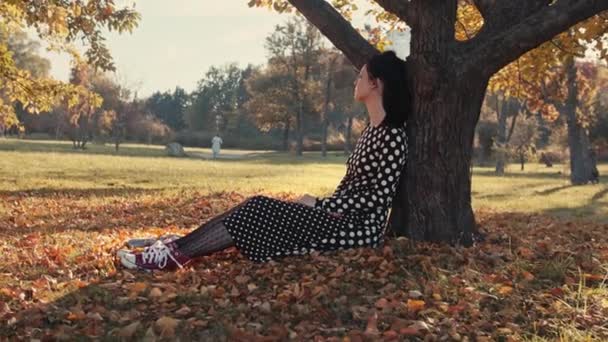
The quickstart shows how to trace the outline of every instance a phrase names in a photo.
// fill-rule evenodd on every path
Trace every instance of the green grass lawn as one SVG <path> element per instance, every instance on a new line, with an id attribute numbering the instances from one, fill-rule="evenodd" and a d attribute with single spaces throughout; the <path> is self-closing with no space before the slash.
<path id="1" fill-rule="evenodd" d="M 117 267 L 115 255 L 126 239 L 137 236 L 157 236 L 168 233 L 184 234 L 251 195 L 264 194 L 287 200 L 303 192 L 321 196 L 331 194 L 345 172 L 345 156 L 338 150 L 323 159 L 319 153 L 308 153 L 299 158 L 281 152 L 229 150 L 222 152 L 241 159 L 206 160 L 196 156 L 210 154 L 208 149 L 185 149 L 191 158 L 168 158 L 161 146 L 124 144 L 117 154 L 112 146 L 92 145 L 85 151 L 74 151 L 69 142 L 0 139 L 0 335 L 12 340 L 119 340 L 155 340 L 158 336 L 185 340 L 253 340 L 262 336 L 283 336 L 275 340 L 314 340 L 321 335 L 329 340 L 374 340 L 411 336 L 413 329 L 417 340 L 454 340 L 501 341 L 606 340 L 605 318 L 608 313 L 608 224 L 608 178 L 604 175 L 599 185 L 570 187 L 565 166 L 559 164 L 550 169 L 531 163 L 523 173 L 513 164 L 502 178 L 494 175 L 491 167 L 476 167 L 473 178 L 473 202 L 476 218 L 487 235 L 486 241 L 467 248 L 412 242 L 404 238 L 389 239 L 381 249 L 358 249 L 325 255 L 312 255 L 259 264 L 249 262 L 233 248 L 201 259 L 192 266 L 176 272 L 136 273 Z M 600 174 L 608 175 L 608 164 L 600 165 Z M 166 331 L 164 325 L 178 327 Z"/>
<path id="2" fill-rule="evenodd" d="M 286 153 L 266 151 L 223 150 L 223 154 L 244 156 L 239 160 L 205 160 L 198 158 L 175 158 L 167 157 L 162 146 L 129 144 L 123 144 L 119 152 L 115 152 L 112 145 L 90 145 L 86 151 L 73 150 L 70 142 L 0 139 L 0 191 L 6 193 L 28 190 L 50 191 L 50 190 L 102 192 L 106 195 L 114 191 L 118 194 L 143 192 L 147 193 L 156 192 L 171 193 L 193 190 L 204 193 L 223 191 L 235 191 L 246 195 L 260 193 L 270 194 L 283 192 L 308 193 L 320 196 L 330 194 L 345 172 L 345 158 L 341 151 L 331 152 L 325 159 L 315 152 L 307 153 L 301 159 Z M 495 176 L 492 168 L 478 167 L 474 168 L 473 187 L 473 204 L 475 208 L 489 208 L 500 211 L 533 212 L 544 212 L 561 216 L 588 218 L 608 223 L 608 164 L 601 165 L 602 182 L 598 185 L 570 186 L 565 165 L 556 165 L 551 169 L 538 164 L 528 164 L 525 171 L 519 171 L 519 165 L 511 165 L 503 177 Z M 191 154 L 210 153 L 210 149 L 196 148 L 186 148 L 186 152 Z"/>

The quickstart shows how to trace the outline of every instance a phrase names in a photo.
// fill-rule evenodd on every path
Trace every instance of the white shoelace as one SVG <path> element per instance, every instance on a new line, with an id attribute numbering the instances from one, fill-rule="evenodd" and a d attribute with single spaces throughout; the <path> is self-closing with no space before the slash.
<path id="1" fill-rule="evenodd" d="M 170 249 L 160 240 L 158 240 L 152 245 L 144 249 L 144 251 L 142 254 L 142 258 L 144 263 L 155 263 L 159 268 L 163 269 L 166 265 L 169 257 L 181 268 L 183 267 L 173 256 Z"/>

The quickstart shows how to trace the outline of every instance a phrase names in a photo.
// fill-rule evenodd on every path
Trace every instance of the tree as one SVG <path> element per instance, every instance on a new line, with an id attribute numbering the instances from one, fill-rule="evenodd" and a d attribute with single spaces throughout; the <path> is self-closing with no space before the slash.
<path id="1" fill-rule="evenodd" d="M 302 156 L 303 146 L 306 108 L 311 109 L 313 95 L 319 91 L 317 80 L 313 78 L 315 74 L 320 76 L 320 70 L 314 70 L 318 65 L 321 48 L 321 34 L 314 26 L 299 18 L 292 18 L 283 25 L 278 25 L 272 35 L 266 39 L 266 48 L 270 56 L 269 63 L 276 64 L 278 68 L 283 68 L 289 77 L 289 91 L 291 91 L 295 106 L 296 156 Z"/>
<path id="2" fill-rule="evenodd" d="M 498 151 L 495 172 L 499 175 L 503 175 L 505 167 L 507 152 L 509 149 L 509 143 L 514 132 L 519 114 L 522 106 L 521 102 L 516 97 L 508 97 L 502 92 L 499 91 L 489 96 L 489 100 L 495 103 L 495 108 L 497 120 L 497 131 L 495 144 Z M 507 132 L 507 121 L 510 116 L 512 119 Z"/>
<path id="3" fill-rule="evenodd" d="M 159 92 L 153 93 L 146 101 L 146 107 L 149 112 L 174 130 L 180 130 L 186 127 L 184 117 L 186 109 L 189 105 L 190 98 L 183 88 L 176 87 L 172 94 L 168 91 L 163 93 Z"/>
<path id="4" fill-rule="evenodd" d="M 486 88 L 492 75 L 524 54 L 572 26 L 589 19 L 590 25 L 606 25 L 606 18 L 596 15 L 608 9 L 608 2 L 601 0 L 576 1 L 572 0 L 511 0 L 507 1 L 483 0 L 460 1 L 454 0 L 415 0 L 409 1 L 375 0 L 380 7 L 376 12 L 380 19 L 397 25 L 405 23 L 411 27 L 412 37 L 410 53 L 407 63 L 407 75 L 413 100 L 411 106 L 412 115 L 407 126 L 409 145 L 408 167 L 400 182 L 399 190 L 391 211 L 390 227 L 400 235 L 406 235 L 415 240 L 439 241 L 472 245 L 476 228 L 471 202 L 471 159 L 474 134 Z M 350 0 L 336 1 L 334 7 L 323 0 L 250 0 L 249 6 L 273 6 L 279 11 L 290 11 L 294 6 L 344 53 L 356 67 L 360 67 L 378 50 L 350 25 L 341 12 L 347 14 L 354 9 Z M 590 41 L 598 30 L 577 31 L 577 38 Z"/>
<path id="5" fill-rule="evenodd" d="M 9 34 L 7 29 L 3 31 L 0 23 L 0 44 L 5 44 L 13 60 L 16 67 L 26 71 L 36 78 L 47 77 L 50 69 L 50 61 L 38 55 L 39 43 L 30 40 L 22 30 L 16 29 Z M 4 89 L 0 89 L 0 135 L 3 135 L 5 130 L 18 125 L 24 115 L 23 106 L 10 100 L 10 92 Z"/>
<path id="6" fill-rule="evenodd" d="M 239 95 L 243 95 L 240 91 L 243 75 L 243 71 L 234 63 L 219 67 L 212 66 L 198 83 L 197 88 L 192 95 L 192 105 L 187 109 L 186 113 L 188 125 L 194 129 L 202 129 L 223 131 L 230 124 L 235 124 L 238 116 Z"/>
<path id="7" fill-rule="evenodd" d="M 596 120 L 600 106 L 598 91 L 602 86 L 596 83 L 597 78 L 597 67 L 589 63 L 576 63 L 573 55 L 564 57 L 563 63 L 557 64 L 547 73 L 546 77 L 537 84 L 530 82 L 525 83 L 530 93 L 536 93 L 536 98 L 529 102 L 533 110 L 548 111 L 542 108 L 550 108 L 550 112 L 556 112 L 548 116 L 555 120 L 559 119 L 567 124 L 568 146 L 570 157 L 570 180 L 573 185 L 579 185 L 586 184 L 595 180 L 594 171 L 597 167 L 592 155 L 592 149 L 589 137 L 589 128 L 592 122 Z"/>
<path id="8" fill-rule="evenodd" d="M 65 114 L 65 118 L 69 121 L 70 129 L 69 135 L 73 143 L 74 149 L 80 149 L 84 150 L 86 147 L 86 143 L 92 139 L 95 122 L 94 115 L 97 109 L 101 107 L 103 100 L 99 95 L 90 91 L 91 83 L 91 70 L 89 66 L 85 64 L 81 64 L 73 67 L 71 71 L 70 82 L 78 92 L 78 97 L 73 99 L 74 103 L 69 103 L 64 106 Z"/>
<path id="9" fill-rule="evenodd" d="M 529 115 L 531 110 L 537 112 L 538 121 L 542 124 L 547 121 L 557 123 L 564 122 L 568 128 L 568 146 L 570 154 L 571 182 L 575 185 L 585 184 L 594 179 L 593 172 L 595 165 L 591 157 L 587 128 L 596 115 L 594 94 L 598 87 L 592 85 L 597 77 L 596 68 L 588 67 L 583 70 L 575 71 L 575 58 L 583 58 L 588 47 L 578 39 L 578 32 L 583 31 L 592 35 L 601 37 L 600 33 L 606 31 L 606 26 L 593 17 L 587 24 L 577 25 L 555 37 L 545 44 L 521 57 L 518 61 L 504 68 L 492 78 L 490 88 L 509 93 L 523 103 L 523 108 Z M 598 40 L 600 47 L 602 42 Z"/>
<path id="10" fill-rule="evenodd" d="M 85 54 L 87 64 L 106 70 L 113 70 L 114 66 L 109 51 L 104 42 L 101 28 L 121 33 L 132 30 L 137 24 L 140 15 L 131 8 L 116 8 L 113 0 L 88 1 L 86 4 L 80 1 L 66 1 L 44 0 L 33 1 L 21 0 L 5 0 L 0 3 L 0 36 L 11 37 L 27 27 L 35 29 L 40 38 L 49 42 L 54 49 L 69 52 L 78 65 L 82 62 L 79 54 L 68 44 L 76 40 L 83 41 L 88 48 Z M 72 84 L 68 84 L 44 77 L 20 66 L 18 62 L 19 56 L 10 50 L 7 40 L 0 40 L 0 86 L 11 104 L 19 101 L 24 109 L 33 114 L 51 110 L 58 101 L 62 101 L 70 106 L 76 105 L 83 95 L 82 89 Z M 5 120 L 17 120 L 15 115 L 6 104 L 1 117 Z"/>
<path id="11" fill-rule="evenodd" d="M 2 36 L 2 32 L 0 32 L 0 41 L 5 42 L 9 50 L 12 54 L 12 58 L 16 67 L 28 71 L 35 78 L 48 77 L 51 68 L 51 64 L 49 60 L 39 55 L 40 44 L 36 41 L 30 40 L 25 32 L 21 30 L 15 30 L 9 36 L 5 37 Z"/>
<path id="12" fill-rule="evenodd" d="M 296 109 L 296 98 L 293 97 L 294 93 L 289 90 L 291 82 L 290 76 L 285 69 L 273 64 L 269 64 L 266 68 L 254 71 L 251 76 L 247 79 L 246 84 L 249 95 L 249 99 L 244 106 L 256 125 L 261 131 L 266 132 L 274 128 L 278 128 L 283 130 L 283 148 L 286 152 L 289 148 L 289 134 L 295 118 L 293 114 Z"/>
<path id="13" fill-rule="evenodd" d="M 510 139 L 511 141 L 511 145 L 509 149 L 511 153 L 515 154 L 521 166 L 521 171 L 524 171 L 525 162 L 536 152 L 535 140 L 538 134 L 537 125 L 532 116 L 530 116 L 517 121 L 515 129 L 513 131 L 514 133 Z"/>
<path id="14" fill-rule="evenodd" d="M 322 156 L 326 156 L 327 150 L 327 141 L 330 127 L 340 128 L 344 128 L 345 144 L 345 154 L 348 154 L 350 150 L 350 138 L 352 126 L 352 120 L 355 115 L 355 111 L 362 112 L 362 107 L 353 101 L 354 87 L 354 80 L 356 76 L 356 70 L 340 51 L 333 49 L 323 50 L 320 62 L 323 82 L 321 91 L 323 95 L 319 97 L 323 102 L 321 112 L 322 128 L 322 148 L 321 146 Z"/>

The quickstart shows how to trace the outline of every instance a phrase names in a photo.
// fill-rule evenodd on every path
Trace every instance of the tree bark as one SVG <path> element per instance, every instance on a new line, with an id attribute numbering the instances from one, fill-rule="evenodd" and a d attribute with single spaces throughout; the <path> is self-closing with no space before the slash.
<path id="1" fill-rule="evenodd" d="M 504 175 L 504 171 L 507 160 L 507 152 L 509 148 L 509 143 L 513 134 L 519 111 L 521 107 L 519 103 L 516 99 L 503 97 L 502 105 L 499 105 L 498 95 L 496 99 L 497 103 L 496 106 L 498 123 L 497 136 L 497 141 L 498 145 L 502 150 L 497 157 L 496 167 L 495 171 L 497 175 Z M 507 130 L 507 122 L 510 115 L 512 118 L 511 124 L 508 133 Z"/>
<path id="2" fill-rule="evenodd" d="M 566 64 L 568 95 L 565 105 L 563 108 L 566 119 L 568 135 L 568 142 L 570 154 L 570 172 L 571 170 L 570 180 L 573 185 L 582 185 L 594 181 L 593 171 L 596 166 L 593 162 L 591 154 L 591 148 L 587 131 L 580 123 L 577 118 L 576 111 L 579 104 L 578 99 L 577 70 L 573 58 L 569 58 Z"/>
<path id="3" fill-rule="evenodd" d="M 345 126 L 345 130 L 344 137 L 345 135 L 344 151 L 344 155 L 347 156 L 351 153 L 352 149 L 351 145 L 352 133 L 353 116 L 348 116 L 346 125 Z"/>
<path id="4" fill-rule="evenodd" d="M 433 98 L 429 98 L 420 94 L 420 85 L 414 92 L 419 100 L 416 106 L 414 118 L 408 125 L 409 145 L 408 149 L 409 155 L 405 177 L 400 180 L 399 191 L 394 201 L 389 221 L 391 227 L 397 235 L 404 235 L 416 240 L 421 240 L 468 245 L 472 244 L 477 232 L 471 201 L 471 174 L 470 169 L 475 126 L 487 81 L 479 80 L 475 83 L 462 84 L 458 82 L 442 80 L 446 83 L 437 83 L 438 89 Z M 459 130 L 451 129 L 463 121 L 456 116 L 449 114 L 454 111 L 470 117 L 468 125 L 460 125 Z M 474 98 L 470 94 L 479 94 Z M 454 150 L 453 146 L 461 147 Z"/>
<path id="5" fill-rule="evenodd" d="M 323 112 L 322 133 L 322 147 L 321 145 L 322 152 L 322 156 L 325 157 L 327 156 L 327 141 L 328 135 L 329 117 L 329 106 L 331 99 L 332 75 L 332 68 L 333 60 L 331 60 L 328 65 L 326 85 L 325 99 Z"/>
<path id="6" fill-rule="evenodd" d="M 497 129 L 497 144 L 500 150 L 497 154 L 495 173 L 500 176 L 504 175 L 507 143 L 507 134 L 506 130 L 507 122 L 507 117 L 505 108 L 506 104 L 504 98 L 502 102 L 502 106 L 500 106 L 500 100 L 498 94 L 496 94 L 496 109 L 498 122 Z"/>
<path id="7" fill-rule="evenodd" d="M 325 118 L 323 121 L 322 134 L 322 140 L 321 149 L 322 157 L 326 157 L 327 155 L 327 148 L 328 128 L 328 122 Z"/>
<path id="8" fill-rule="evenodd" d="M 296 117 L 296 155 L 298 156 L 302 156 L 303 152 L 303 100 L 301 100 L 298 105 L 298 109 Z"/>
<path id="9" fill-rule="evenodd" d="M 284 151 L 288 151 L 289 149 L 289 140 L 290 120 L 288 114 L 285 119 L 284 129 L 283 136 L 283 147 Z"/>

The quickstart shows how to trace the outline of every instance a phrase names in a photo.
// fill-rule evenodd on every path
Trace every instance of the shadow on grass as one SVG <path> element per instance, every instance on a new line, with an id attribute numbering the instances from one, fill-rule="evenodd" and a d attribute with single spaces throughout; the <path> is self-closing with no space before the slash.
<path id="1" fill-rule="evenodd" d="M 157 193 L 167 189 L 163 188 L 138 188 L 127 187 L 123 188 L 102 188 L 80 189 L 68 189 L 44 188 L 14 191 L 0 190 L 0 197 L 21 198 L 29 197 L 44 198 L 55 198 L 84 199 L 94 197 L 100 198 L 107 197 L 120 197 L 125 196 L 130 197 L 138 195 Z"/>
<path id="2" fill-rule="evenodd" d="M 508 178 L 525 178 L 548 179 L 566 179 L 566 178 L 561 171 L 551 172 L 552 173 L 546 172 L 529 172 L 525 171 L 523 172 L 506 172 L 503 177 Z M 490 170 L 474 170 L 473 176 L 498 177 L 502 176 L 497 176 L 495 172 Z"/>
<path id="3" fill-rule="evenodd" d="M 543 213 L 564 219 L 581 219 L 586 222 L 596 222 L 604 224 L 608 224 L 608 216 L 605 211 L 606 205 L 603 203 L 599 203 L 602 198 L 608 193 L 608 186 L 594 194 L 585 204 L 573 207 L 555 207 L 542 210 Z"/>
<path id="4" fill-rule="evenodd" d="M 608 187 L 600 191 L 593 195 L 592 199 L 591 200 L 592 202 L 596 202 L 603 198 L 607 193 L 608 195 Z"/>
<path id="5" fill-rule="evenodd" d="M 540 191 L 536 191 L 535 194 L 536 195 L 550 195 L 557 192 L 561 190 L 568 189 L 574 186 L 572 185 L 562 185 L 564 186 L 560 186 Z"/>

